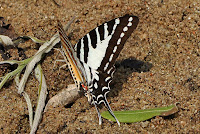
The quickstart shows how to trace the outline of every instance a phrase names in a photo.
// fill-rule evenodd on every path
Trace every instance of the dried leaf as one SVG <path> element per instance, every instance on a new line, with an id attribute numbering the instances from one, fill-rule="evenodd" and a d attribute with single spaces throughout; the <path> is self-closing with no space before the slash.
<path id="1" fill-rule="evenodd" d="M 4 45 L 5 46 L 14 45 L 14 44 L 10 37 L 4 35 L 0 35 L 0 43 Z"/>
<path id="2" fill-rule="evenodd" d="M 11 24 L 7 24 L 4 22 L 4 18 L 2 17 L 0 17 L 0 35 L 4 35 L 10 37 L 11 39 L 12 40 L 18 37 L 19 36 L 15 33 L 14 29 Z"/>
<path id="3" fill-rule="evenodd" d="M 76 84 L 70 84 L 72 85 L 68 85 L 67 89 L 64 89 L 56 95 L 51 98 L 48 102 L 45 108 L 44 112 L 46 112 L 50 106 L 57 107 L 55 106 L 62 105 L 66 105 L 76 101 L 80 96 L 79 91 L 75 85 Z"/>

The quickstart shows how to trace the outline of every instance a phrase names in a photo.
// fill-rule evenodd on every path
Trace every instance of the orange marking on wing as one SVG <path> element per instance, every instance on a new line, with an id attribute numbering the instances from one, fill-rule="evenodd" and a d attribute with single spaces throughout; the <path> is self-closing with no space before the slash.
<path id="1" fill-rule="evenodd" d="M 73 48 L 71 44 L 68 40 L 67 35 L 66 35 L 64 30 L 61 25 L 59 21 L 58 24 L 58 28 L 61 41 L 62 47 L 63 49 L 62 50 L 64 51 L 65 55 L 64 59 L 66 60 L 69 67 L 69 69 L 76 84 L 80 89 L 81 84 L 86 85 L 87 85 L 86 82 L 85 78 L 82 73 L 83 73 L 80 69 L 78 65 L 79 64 L 81 64 L 76 62 L 79 62 L 75 60 L 77 60 L 75 56 L 76 56 Z M 87 89 L 87 86 L 84 86 L 85 89 Z"/>
<path id="2" fill-rule="evenodd" d="M 68 54 L 70 53 L 66 51 L 71 49 L 65 48 L 68 46 L 64 45 L 64 42 L 62 41 L 63 42 L 62 45 L 64 49 L 63 49 L 67 58 L 68 61 L 71 66 L 71 71 L 73 72 L 70 72 L 74 74 L 74 77 L 76 77 L 76 81 L 81 82 L 82 82 L 82 80 L 79 72 L 76 64 L 74 59 L 71 58 L 74 58 L 70 56 L 72 55 Z"/>

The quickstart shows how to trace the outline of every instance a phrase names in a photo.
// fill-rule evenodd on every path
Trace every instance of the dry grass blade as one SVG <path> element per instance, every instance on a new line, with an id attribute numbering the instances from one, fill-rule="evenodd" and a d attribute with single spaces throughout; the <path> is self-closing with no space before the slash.
<path id="1" fill-rule="evenodd" d="M 22 78 L 19 85 L 18 92 L 20 95 L 24 90 L 25 84 L 27 80 L 29 75 L 32 71 L 35 66 L 41 59 L 44 53 L 48 53 L 60 40 L 57 35 L 56 35 L 52 37 L 50 41 L 45 43 L 40 47 L 38 51 L 33 57 L 33 58 L 27 66 L 23 77 Z"/>
<path id="2" fill-rule="evenodd" d="M 40 120 L 41 119 L 43 110 L 45 106 L 45 101 L 48 93 L 47 92 L 47 86 L 45 78 L 43 72 L 42 74 L 42 69 L 40 64 L 39 63 L 35 69 L 35 75 L 37 79 L 40 83 L 38 93 L 39 95 L 36 109 L 34 118 L 33 125 L 32 125 L 30 134 L 34 134 L 36 131 L 39 124 Z"/>
<path id="3" fill-rule="evenodd" d="M 26 101 L 28 107 L 29 115 L 29 123 L 31 128 L 32 128 L 33 120 L 33 111 L 31 101 L 27 93 L 25 92 L 22 93 L 22 94 Z"/>

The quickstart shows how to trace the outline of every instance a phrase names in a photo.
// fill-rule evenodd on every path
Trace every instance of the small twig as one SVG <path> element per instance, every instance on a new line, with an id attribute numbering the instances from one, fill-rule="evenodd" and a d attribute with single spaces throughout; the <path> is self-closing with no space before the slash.
<path id="1" fill-rule="evenodd" d="M 64 26 L 64 29 L 66 32 L 74 21 L 76 17 L 74 15 L 73 18 L 67 23 L 68 24 Z"/>
<path id="2" fill-rule="evenodd" d="M 59 7 L 61 7 L 61 5 L 60 5 L 54 0 L 52 0 L 55 5 Z"/>

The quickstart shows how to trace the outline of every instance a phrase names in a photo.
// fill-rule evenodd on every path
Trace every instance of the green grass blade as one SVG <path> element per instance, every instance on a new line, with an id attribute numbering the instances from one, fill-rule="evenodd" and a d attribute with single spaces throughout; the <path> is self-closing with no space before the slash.
<path id="1" fill-rule="evenodd" d="M 13 71 L 9 73 L 2 77 L 2 79 L 0 83 L 0 90 L 2 88 L 4 84 L 8 81 L 8 79 L 18 74 L 18 73 L 22 73 L 21 72 L 29 62 L 32 58 L 27 58 L 29 59 L 26 59 L 22 61 L 14 61 L 16 60 L 10 61 L 1 61 L 0 64 L 7 64 L 5 63 L 13 65 L 14 64 L 18 64 L 17 70 L 16 68 L 14 71 Z"/>
<path id="2" fill-rule="evenodd" d="M 175 113 L 179 110 L 178 109 L 175 105 L 171 105 L 171 106 L 156 108 L 152 109 L 139 110 L 131 111 L 113 111 L 113 112 L 119 121 L 120 122 L 127 123 L 131 123 L 135 122 L 144 121 L 149 119 L 155 116 L 167 116 Z M 104 111 L 101 115 L 105 118 L 115 122 L 115 120 L 112 116 L 108 111 Z"/>
<path id="3" fill-rule="evenodd" d="M 21 72 L 26 65 L 21 65 L 19 66 L 18 67 L 18 68 L 11 72 L 7 74 L 3 77 L 1 78 L 3 78 L 1 82 L 0 83 L 0 90 L 3 86 L 8 80 L 10 78 L 13 76 L 15 76 L 17 74 Z"/>

